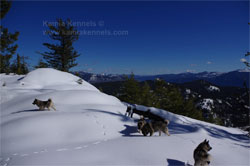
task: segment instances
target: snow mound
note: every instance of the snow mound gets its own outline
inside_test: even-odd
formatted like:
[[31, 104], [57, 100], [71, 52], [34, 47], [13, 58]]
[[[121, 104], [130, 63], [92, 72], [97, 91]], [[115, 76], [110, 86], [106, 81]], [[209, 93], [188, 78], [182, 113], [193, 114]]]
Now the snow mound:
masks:
[[22, 85], [26, 85], [30, 86], [33, 85], [34, 87], [41, 88], [49, 87], [54, 89], [60, 87], [60, 85], [63, 85], [64, 89], [67, 85], [73, 86], [72, 85], [78, 86], [76, 85], [82, 85], [86, 87], [90, 90], [96, 90], [98, 91], [95, 87], [78, 77], [66, 72], [59, 71], [51, 68], [41, 68], [30, 72], [23, 78], [18, 81], [20, 81]]
[[216, 91], [220, 92], [220, 89], [218, 87], [210, 85], [208, 88], [207, 86], [207, 90], [213, 92], [211, 91]]

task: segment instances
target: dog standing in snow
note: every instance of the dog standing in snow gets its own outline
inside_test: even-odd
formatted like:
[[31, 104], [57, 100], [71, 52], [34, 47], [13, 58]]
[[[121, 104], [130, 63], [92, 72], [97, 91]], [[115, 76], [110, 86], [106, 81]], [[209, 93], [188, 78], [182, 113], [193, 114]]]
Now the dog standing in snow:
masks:
[[140, 116], [140, 118], [137, 124], [137, 129], [139, 133], [142, 133], [142, 127], [147, 123], [143, 116]]
[[126, 111], [125, 116], [127, 116], [132, 118], [133, 116], [133, 110], [131, 106], [127, 106], [127, 110]]
[[208, 141], [205, 139], [204, 141], [200, 143], [194, 151], [193, 156], [195, 161], [194, 166], [208, 166], [210, 163], [211, 157], [209, 153], [208, 155], [208, 151], [209, 151], [213, 148], [209, 145], [209, 141]]
[[145, 137], [146, 136], [150, 133], [150, 136], [152, 136], [154, 132], [159, 132], [159, 136], [161, 136], [161, 132], [162, 132], [168, 135], [169, 137], [170, 135], [168, 131], [168, 127], [167, 127], [169, 123], [169, 120], [159, 121], [155, 121], [155, 120], [151, 122], [146, 122], [146, 121], [142, 116], [138, 122], [137, 127], [138, 125], [138, 131], [142, 133]]
[[47, 101], [43, 101], [36, 99], [34, 100], [32, 104], [35, 105], [37, 105], [39, 108], [39, 110], [45, 110], [43, 109], [48, 108], [49, 111], [51, 107], [53, 109], [56, 111], [55, 106], [54, 108], [54, 103], [53, 103], [51, 98], [50, 97]]

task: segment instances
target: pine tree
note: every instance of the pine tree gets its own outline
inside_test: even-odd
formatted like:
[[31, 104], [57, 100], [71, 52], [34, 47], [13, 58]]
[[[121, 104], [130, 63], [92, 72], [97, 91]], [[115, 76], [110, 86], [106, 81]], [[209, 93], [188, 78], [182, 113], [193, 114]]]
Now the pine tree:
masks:
[[[1, 37], [0, 38], [0, 73], [9, 73], [10, 71], [10, 58], [11, 60], [13, 53], [14, 55], [18, 47], [18, 45], [13, 43], [18, 39], [19, 33], [20, 32], [10, 33], [9, 33], [7, 28], [5, 28], [2, 26], [0, 26]], [[11, 1], [1, 0], [1, 17], [0, 17], [2, 20], [9, 10], [11, 6]]]
[[145, 81], [143, 86], [142, 86], [140, 94], [141, 94], [141, 102], [140, 104], [147, 106], [153, 106], [154, 101], [154, 99], [155, 101], [154, 96], [150, 87], [149, 84]]
[[29, 72], [28, 65], [27, 61], [28, 57], [22, 56], [20, 57], [21, 61], [21, 74], [27, 74]]
[[[250, 63], [247, 61], [242, 62], [245, 63], [246, 66], [249, 67], [250, 67]], [[245, 55], [245, 57], [249, 56], [250, 54], [250, 52], [247, 52]]]
[[1, 7], [0, 15], [1, 13], [0, 18], [0, 19], [4, 18], [4, 17], [8, 12], [11, 6], [11, 2], [6, 0], [2, 0], [0, 1]]
[[155, 85], [154, 94], [156, 97], [156, 99], [154, 103], [154, 106], [158, 108], [166, 109], [168, 108], [167, 106], [169, 102], [168, 96], [168, 92], [167, 85], [165, 81], [160, 79], [156, 79], [155, 81]]
[[141, 103], [140, 91], [140, 87], [138, 81], [135, 80], [134, 75], [135, 74], [131, 73], [130, 77], [127, 77], [123, 85], [122, 92], [122, 93], [119, 98], [123, 101], [130, 103], [134, 103], [139, 104]]
[[69, 71], [69, 69], [77, 65], [76, 60], [76, 58], [80, 56], [74, 48], [73, 43], [78, 40], [79, 34], [75, 27], [72, 25], [70, 20], [63, 21], [62, 19], [57, 19], [57, 24], [55, 25], [48, 25], [49, 30], [46, 33], [51, 39], [59, 42], [60, 43], [53, 44], [47, 43], [43, 43], [43, 45], [47, 47], [50, 51], [42, 53], [41, 54], [46, 61], [50, 67], [63, 71]]
[[10, 68], [11, 70], [11, 72], [18, 74], [27, 74], [28, 72], [28, 65], [26, 61], [27, 57], [22, 56], [21, 57], [18, 53], [15, 61], [14, 59], [14, 62], [12, 64]]
[[35, 66], [33, 66], [37, 69], [38, 68], [47, 68], [50, 66], [41, 59], [39, 59], [38, 64]]
[[184, 105], [185, 103], [184, 108], [184, 115], [192, 118], [200, 120], [204, 120], [203, 116], [202, 115], [202, 110], [197, 109], [194, 104], [194, 99], [191, 98], [189, 99], [186, 101], [185, 101]]
[[171, 112], [179, 114], [183, 114], [184, 101], [182, 96], [178, 88], [177, 88], [172, 85], [168, 84], [163, 80], [157, 79], [155, 82], [155, 88], [154, 92], [156, 97], [156, 101], [154, 106], [159, 108], [167, 110]]

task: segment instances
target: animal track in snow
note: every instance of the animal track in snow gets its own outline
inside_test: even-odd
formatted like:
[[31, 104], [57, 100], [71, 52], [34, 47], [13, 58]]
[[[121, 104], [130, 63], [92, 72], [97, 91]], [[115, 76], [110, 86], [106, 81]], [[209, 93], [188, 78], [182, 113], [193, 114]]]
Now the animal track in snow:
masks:
[[98, 141], [96, 142], [92, 143], [95, 145], [96, 145], [102, 142]]
[[79, 146], [80, 147], [76, 147], [73, 149], [78, 150], [82, 149], [83, 148]]
[[30, 156], [27, 154], [21, 154], [23, 155], [19, 155], [22, 157]]
[[[97, 145], [108, 140], [106, 137], [105, 139], [98, 141], [92, 143], [87, 145], [82, 146], [78, 146], [70, 148], [71, 149], [63, 148], [55, 149], [56, 152], [62, 152], [70, 150], [70, 149], [75, 150], [79, 150], [89, 147], [89, 145]], [[95, 123], [98, 124], [99, 127], [102, 128], [103, 132], [102, 133], [104, 136], [105, 138], [107, 134], [106, 130], [106, 126], [103, 124], [98, 120], [98, 116], [94, 115], [85, 114], [87, 115], [85, 116], [90, 116], [94, 118]], [[35, 155], [47, 152], [49, 151], [46, 149], [41, 149], [43, 150], [31, 152], [31, 154], [26, 154], [28, 153], [23, 154], [13, 153], [12, 156], [21, 157], [26, 157], [32, 155], [32, 154]], [[1, 158], [0, 159], [1, 166], [8, 166], [9, 160], [10, 162], [11, 158], [8, 158], [4, 160], [5, 159]]]
[[48, 152], [47, 149], [44, 149], [40, 151], [41, 153]]
[[63, 151], [67, 151], [69, 149], [65, 148], [62, 148], [60, 149], [55, 150], [59, 152]]

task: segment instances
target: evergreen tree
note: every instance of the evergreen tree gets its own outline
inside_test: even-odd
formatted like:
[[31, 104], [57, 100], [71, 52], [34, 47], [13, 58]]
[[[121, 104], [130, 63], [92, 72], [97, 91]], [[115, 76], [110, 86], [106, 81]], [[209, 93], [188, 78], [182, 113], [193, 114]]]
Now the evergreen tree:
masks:
[[73, 43], [78, 40], [79, 34], [75, 27], [72, 25], [70, 20], [63, 21], [62, 19], [58, 19], [56, 25], [48, 25], [49, 30], [45, 33], [53, 40], [58, 41], [58, 43], [54, 44], [47, 43], [43, 43], [43, 45], [47, 47], [50, 51], [42, 53], [41, 54], [48, 64], [49, 66], [62, 71], [69, 71], [69, 69], [77, 65], [76, 61], [75, 63], [77, 57], [80, 56], [74, 48]]
[[186, 102], [185, 100], [184, 109], [184, 115], [190, 117], [200, 120], [204, 120], [204, 119], [202, 115], [202, 110], [198, 110], [195, 106], [194, 104], [194, 100], [191, 98], [192, 99], [188, 99]]
[[0, 15], [1, 13], [0, 18], [0, 19], [4, 18], [4, 17], [8, 12], [11, 6], [11, 2], [6, 0], [1, 0], [0, 2], [1, 6], [0, 9], [1, 7]]
[[21, 74], [27, 74], [29, 72], [28, 65], [27, 61], [28, 57], [22, 56], [21, 57]]
[[123, 101], [130, 103], [134, 103], [139, 104], [141, 103], [140, 91], [140, 87], [138, 81], [135, 80], [133, 72], [130, 76], [131, 77], [127, 77], [123, 85], [122, 92], [121, 96], [120, 94], [120, 99]]
[[140, 95], [141, 97], [141, 102], [140, 104], [147, 106], [153, 106], [155, 99], [151, 89], [147, 82], [145, 81], [143, 86], [142, 86]]
[[[246, 66], [249, 67], [250, 67], [250, 63], [247, 61], [242, 62], [245, 63]], [[250, 54], [250, 52], [247, 52], [245, 55], [245, 57], [249, 56]]]
[[177, 88], [172, 85], [168, 84], [163, 80], [157, 79], [155, 82], [155, 90], [154, 92], [156, 97], [156, 101], [154, 106], [159, 108], [167, 110], [174, 113], [180, 114], [184, 114], [183, 109], [184, 105], [184, 101], [182, 96], [178, 88]]
[[37, 68], [35, 69], [40, 68], [48, 68], [50, 66], [41, 59], [39, 59], [39, 61], [37, 65], [33, 67]]
[[182, 96], [180, 91], [179, 89], [175, 87], [170, 85], [170, 86], [167, 87], [167, 91], [168, 93], [166, 94], [167, 102], [167, 110], [169, 110], [178, 114], [184, 115], [184, 103], [183, 96]]
[[[1, 24], [0, 29], [1, 34], [0, 41], [0, 73], [9, 73], [10, 71], [10, 60], [12, 57], [12, 55], [16, 52], [18, 45], [13, 43], [18, 39], [19, 33], [20, 32], [10, 33], [9, 33], [7, 28], [4, 28]], [[1, 0], [1, 6], [0, 4], [1, 14], [1, 20], [6, 15], [9, 10], [11, 6], [11, 1]]]
[[11, 72], [18, 74], [27, 74], [28, 72], [28, 65], [26, 61], [27, 57], [22, 56], [21, 57], [18, 53], [15, 61], [14, 59], [14, 62], [12, 64], [10, 70], [11, 68]]
[[155, 82], [155, 86], [154, 93], [156, 97], [154, 104], [155, 107], [160, 108], [165, 108], [165, 106], [167, 103], [168, 102], [166, 96], [167, 98], [167, 94], [168, 92], [166, 88], [167, 85], [165, 81], [160, 79], [156, 79]]

